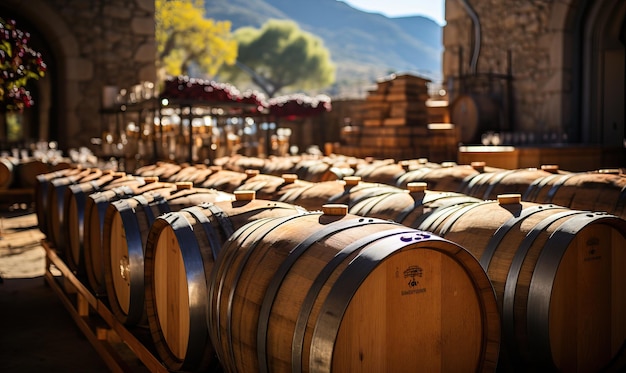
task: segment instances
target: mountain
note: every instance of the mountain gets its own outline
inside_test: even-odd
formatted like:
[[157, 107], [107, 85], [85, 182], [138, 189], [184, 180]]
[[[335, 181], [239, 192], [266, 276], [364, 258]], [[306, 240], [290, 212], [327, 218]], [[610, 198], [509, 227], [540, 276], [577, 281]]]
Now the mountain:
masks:
[[394, 18], [389, 18], [380, 14], [369, 13], [358, 10], [341, 1], [330, 0], [205, 0], [206, 17], [218, 20], [230, 20], [233, 31], [240, 27], [249, 26], [259, 28], [269, 19], [289, 19], [297, 22], [302, 29], [321, 38], [331, 53], [331, 57], [337, 68], [336, 84], [328, 93], [334, 96], [364, 96], [367, 89], [374, 84], [378, 78], [394, 72], [407, 72], [419, 75], [435, 81], [441, 81], [442, 57], [442, 27], [432, 20], [421, 16]]

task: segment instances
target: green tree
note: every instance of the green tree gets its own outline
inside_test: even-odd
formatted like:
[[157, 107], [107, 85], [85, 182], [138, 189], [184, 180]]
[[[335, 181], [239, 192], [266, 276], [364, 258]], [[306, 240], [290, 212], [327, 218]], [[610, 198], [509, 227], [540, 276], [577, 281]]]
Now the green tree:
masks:
[[156, 37], [160, 67], [169, 75], [191, 75], [191, 67], [196, 66], [204, 73], [210, 76], [214, 75], [223, 63], [233, 64], [237, 55], [237, 45], [230, 30], [232, 24], [228, 21], [216, 21], [204, 18], [202, 0], [156, 0], [155, 4], [156, 10], [155, 18], [156, 22]]
[[321, 39], [300, 29], [295, 22], [283, 20], [270, 20], [260, 29], [249, 27], [242, 27], [234, 32], [234, 36], [238, 43], [238, 54], [236, 62], [232, 65], [223, 65], [219, 74], [234, 83], [251, 82], [257, 86], [270, 98], [285, 87], [292, 87], [300, 89], [310, 89], [323, 88], [332, 84], [335, 78], [335, 67], [331, 60], [329, 51], [324, 45]]

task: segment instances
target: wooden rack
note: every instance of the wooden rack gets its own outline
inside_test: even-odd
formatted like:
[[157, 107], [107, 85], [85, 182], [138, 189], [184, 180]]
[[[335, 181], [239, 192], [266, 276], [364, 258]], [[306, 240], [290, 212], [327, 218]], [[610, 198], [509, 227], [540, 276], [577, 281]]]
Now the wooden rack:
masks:
[[69, 312], [72, 318], [105, 363], [114, 372], [147, 372], [164, 373], [169, 372], [156, 357], [150, 346], [150, 338], [149, 331], [141, 329], [131, 331], [118, 321], [109, 309], [104, 301], [93, 295], [90, 291], [74, 274], [57, 254], [55, 250], [47, 240], [42, 240], [42, 245], [46, 252], [46, 269], [44, 277], [49, 286], [53, 289]]

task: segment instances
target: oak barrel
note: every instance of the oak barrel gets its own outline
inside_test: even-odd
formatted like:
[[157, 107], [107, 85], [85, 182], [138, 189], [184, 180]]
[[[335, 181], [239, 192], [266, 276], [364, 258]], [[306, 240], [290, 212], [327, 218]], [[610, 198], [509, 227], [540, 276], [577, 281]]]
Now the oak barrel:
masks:
[[288, 217], [258, 220], [241, 227], [224, 245], [214, 265], [209, 284], [209, 333], [221, 362], [227, 371], [254, 372], [343, 372], [366, 371], [378, 372], [495, 371], [499, 351], [500, 323], [494, 292], [486, 275], [475, 258], [460, 246], [429, 233], [412, 229], [392, 222], [346, 214], [346, 205], [327, 205], [323, 211]]
[[541, 203], [554, 203], [575, 209], [595, 211], [604, 211], [626, 219], [626, 176], [618, 169], [609, 169], [593, 171], [551, 175], [539, 178], [527, 189], [523, 196], [525, 200]]
[[503, 343], [506, 359], [503, 363], [526, 371], [599, 371], [609, 366], [612, 360], [621, 354], [621, 349], [626, 341], [626, 283], [622, 281], [621, 274], [626, 266], [626, 222], [613, 215], [576, 210], [556, 205], [521, 202], [520, 194], [500, 195], [498, 200], [486, 201], [435, 211], [431, 217], [439, 215], [438, 219], [431, 219], [420, 226], [464, 247], [476, 256], [487, 273], [495, 289], [502, 317]]
[[380, 183], [388, 185], [396, 185], [398, 179], [407, 172], [406, 171], [402, 164], [393, 162], [393, 160], [378, 160], [371, 163], [362, 165], [358, 167], [353, 176], [359, 176], [364, 182]]
[[135, 176], [121, 183], [115, 181], [96, 192], [89, 195], [85, 203], [84, 222], [84, 236], [83, 240], [84, 248], [85, 270], [88, 284], [93, 292], [98, 296], [102, 296], [106, 294], [106, 288], [104, 274], [104, 263], [102, 246], [104, 230], [104, 217], [109, 204], [120, 199], [127, 198], [138, 195], [157, 189], [172, 187], [173, 184], [159, 182], [157, 177], [145, 177]]
[[14, 184], [15, 176], [16, 165], [18, 161], [16, 158], [11, 157], [7, 156], [2, 156], [4, 157], [0, 157], [0, 189], [8, 189]]
[[258, 171], [248, 170], [244, 172], [225, 170], [219, 170], [208, 176], [207, 179], [199, 185], [203, 188], [213, 188], [225, 192], [232, 193], [246, 180], [258, 174]]
[[84, 215], [86, 202], [89, 195], [97, 191], [108, 184], [125, 177], [127, 175], [122, 172], [114, 172], [111, 170], [106, 170], [99, 178], [89, 181], [71, 185], [65, 190], [63, 213], [64, 229], [65, 229], [64, 236], [66, 240], [66, 263], [76, 274], [81, 275], [85, 274], [84, 251]]
[[277, 176], [265, 174], [261, 174], [251, 177], [246, 180], [234, 190], [250, 190], [255, 191], [257, 199], [275, 199], [279, 198], [281, 189], [284, 187], [294, 183], [298, 180], [298, 176], [295, 174], [285, 174], [281, 176]]
[[48, 206], [47, 208], [49, 190], [51, 189], [50, 184], [52, 180], [77, 174], [85, 170], [78, 168], [66, 168], [37, 176], [37, 183], [35, 187], [35, 208], [37, 219], [38, 228], [47, 236], [48, 234]]
[[346, 204], [350, 207], [362, 199], [389, 193], [405, 193], [402, 189], [388, 185], [376, 183], [362, 182], [358, 176], [350, 176], [341, 180], [312, 183], [293, 183], [289, 188], [285, 187], [281, 189], [280, 194], [277, 198], [280, 201], [299, 205], [309, 210], [314, 210], [327, 203], [337, 203]]
[[357, 215], [385, 219], [397, 222], [409, 227], [417, 227], [425, 215], [438, 208], [444, 206], [450, 206], [461, 204], [479, 202], [479, 199], [459, 193], [453, 192], [428, 191], [426, 183], [413, 182], [408, 184], [406, 190], [401, 193], [385, 193], [365, 198], [355, 203], [349, 209], [349, 213]]
[[546, 165], [539, 168], [530, 168], [499, 170], [491, 172], [487, 172], [475, 177], [467, 178], [460, 190], [462, 193], [486, 200], [489, 199], [496, 199], [499, 194], [524, 194], [528, 189], [536, 180], [554, 175], [564, 173], [559, 171], [558, 166]]
[[252, 198], [255, 192], [249, 191], [238, 191], [236, 201], [207, 203], [194, 206], [160, 216], [153, 223], [148, 236], [145, 251], [145, 296], [147, 315], [150, 331], [158, 354], [168, 369], [175, 371], [205, 371], [216, 362], [213, 348], [208, 337], [208, 329], [206, 325], [208, 301], [207, 303], [208, 286], [207, 281], [215, 259], [224, 243], [236, 229], [251, 221], [265, 218], [303, 214], [305, 210], [290, 204]]
[[141, 322], [145, 322], [144, 301], [144, 251], [149, 230], [156, 217], [163, 214], [205, 202], [229, 201], [233, 199], [232, 194], [221, 192], [213, 189], [197, 188], [192, 188], [191, 183], [176, 183], [174, 186], [155, 190], [128, 198], [120, 199], [111, 203], [106, 210], [104, 219], [102, 248], [104, 261], [106, 293], [112, 312], [120, 322], [126, 325], [135, 325]]
[[60, 255], [64, 257], [67, 240], [65, 236], [64, 221], [64, 205], [65, 191], [69, 186], [98, 179], [102, 175], [103, 171], [95, 168], [89, 168], [81, 171], [81, 172], [60, 178], [52, 179], [48, 188], [46, 207], [47, 219], [47, 236], [49, 240], [58, 250]]

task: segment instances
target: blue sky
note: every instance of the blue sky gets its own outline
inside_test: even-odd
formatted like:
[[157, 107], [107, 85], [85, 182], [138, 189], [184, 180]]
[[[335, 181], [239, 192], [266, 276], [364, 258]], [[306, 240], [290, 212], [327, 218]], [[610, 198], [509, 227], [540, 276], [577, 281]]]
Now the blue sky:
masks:
[[445, 0], [337, 0], [344, 2], [357, 9], [370, 12], [380, 13], [389, 17], [395, 17], [419, 15], [426, 16], [432, 19], [439, 24], [443, 26], [445, 22], [444, 10]]

